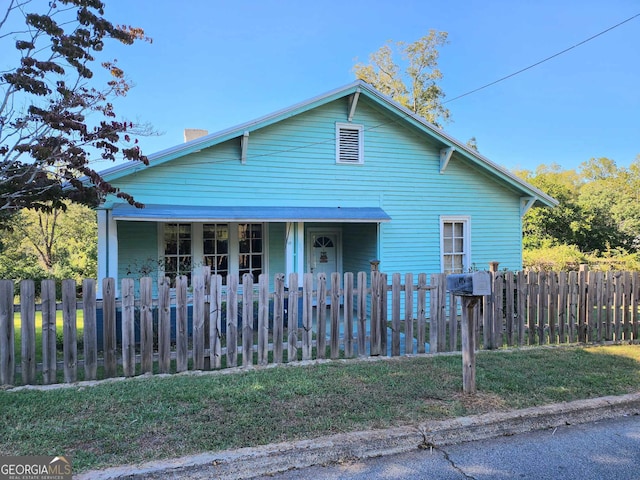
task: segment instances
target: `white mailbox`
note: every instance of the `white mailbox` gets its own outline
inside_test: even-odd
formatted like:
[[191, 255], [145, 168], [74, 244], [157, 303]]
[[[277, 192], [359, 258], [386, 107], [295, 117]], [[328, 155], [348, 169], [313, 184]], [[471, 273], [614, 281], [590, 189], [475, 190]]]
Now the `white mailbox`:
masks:
[[482, 296], [491, 294], [491, 277], [488, 271], [479, 271], [467, 274], [451, 274], [447, 276], [447, 290], [448, 290], [455, 295], [466, 296]]

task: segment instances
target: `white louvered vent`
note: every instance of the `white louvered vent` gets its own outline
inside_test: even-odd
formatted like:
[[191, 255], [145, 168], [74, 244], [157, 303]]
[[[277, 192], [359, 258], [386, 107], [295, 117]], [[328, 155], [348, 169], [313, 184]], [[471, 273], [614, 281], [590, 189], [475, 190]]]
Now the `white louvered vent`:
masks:
[[363, 152], [362, 137], [363, 129], [361, 125], [341, 124], [337, 124], [337, 163], [359, 164], [363, 163]]

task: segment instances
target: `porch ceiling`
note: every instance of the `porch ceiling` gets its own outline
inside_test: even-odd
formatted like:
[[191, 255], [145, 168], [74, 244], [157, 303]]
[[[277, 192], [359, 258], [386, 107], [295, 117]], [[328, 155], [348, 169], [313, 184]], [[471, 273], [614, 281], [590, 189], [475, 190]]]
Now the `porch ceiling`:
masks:
[[309, 222], [368, 223], [390, 222], [391, 218], [384, 210], [378, 207], [303, 207], [259, 206], [196, 206], [174, 205], [147, 205], [143, 208], [139, 209], [127, 204], [113, 206], [112, 213], [114, 220], [166, 222], [263, 222], [294, 222], [298, 221]]

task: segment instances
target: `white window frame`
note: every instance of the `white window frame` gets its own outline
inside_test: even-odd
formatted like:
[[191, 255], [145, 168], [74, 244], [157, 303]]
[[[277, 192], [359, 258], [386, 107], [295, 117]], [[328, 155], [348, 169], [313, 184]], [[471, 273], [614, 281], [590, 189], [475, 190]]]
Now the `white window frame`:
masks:
[[[336, 122], [335, 140], [336, 146], [336, 164], [345, 165], [360, 165], [364, 164], [364, 126], [360, 124], [345, 123], [341, 122]], [[345, 161], [341, 160], [340, 149], [340, 140], [341, 136], [340, 134], [341, 130], [351, 130], [357, 132], [358, 144], [358, 151], [357, 155], [358, 157], [357, 161]]]
[[446, 223], [463, 223], [463, 257], [462, 268], [463, 272], [468, 272], [472, 264], [471, 257], [471, 217], [467, 215], [448, 215], [440, 217], [440, 250], [441, 272], [445, 272], [445, 260], [444, 237], [444, 227]]
[[[262, 225], [262, 273], [268, 275], [268, 266], [269, 262], [268, 253], [269, 237], [268, 239], [269, 224], [261, 222], [200, 222], [196, 223], [181, 221], [170, 221], [158, 223], [158, 259], [164, 259], [164, 239], [165, 225], [178, 223], [191, 225], [191, 247], [192, 275], [201, 271], [204, 264], [204, 247], [203, 224], [227, 224], [229, 227], [229, 244], [228, 261], [229, 273], [239, 274], [239, 245], [238, 224], [258, 224]], [[164, 273], [164, 263], [162, 260], [159, 264], [159, 273]]]

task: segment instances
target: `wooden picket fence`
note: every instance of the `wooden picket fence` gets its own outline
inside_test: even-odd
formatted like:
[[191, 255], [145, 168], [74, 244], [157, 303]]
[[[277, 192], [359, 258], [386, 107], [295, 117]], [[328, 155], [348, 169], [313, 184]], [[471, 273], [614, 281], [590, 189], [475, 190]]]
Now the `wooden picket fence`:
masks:
[[[42, 281], [40, 296], [36, 298], [34, 281], [21, 281], [19, 304], [14, 304], [15, 284], [9, 280], [0, 280], [0, 385], [68, 383], [114, 377], [252, 366], [330, 358], [431, 353], [460, 350], [460, 300], [446, 292], [446, 275], [383, 274], [377, 271], [314, 276], [305, 273], [301, 288], [285, 289], [285, 276], [279, 273], [273, 277], [273, 291], [269, 291], [269, 278], [263, 274], [255, 285], [252, 276], [228, 276], [224, 287], [221, 275], [194, 275], [190, 286], [187, 277], [178, 277], [173, 288], [165, 278], [159, 278], [156, 298], [152, 298], [152, 278], [122, 279], [119, 299], [114, 278], [103, 279], [101, 300], [96, 300], [96, 280], [84, 280], [80, 296], [73, 280], [62, 281], [61, 297], [57, 297], [55, 281]], [[608, 341], [638, 341], [638, 303], [640, 287], [638, 272], [580, 272], [548, 273], [524, 272], [492, 272], [492, 296], [486, 296], [475, 314], [478, 348]], [[298, 274], [290, 274], [288, 285], [298, 285]], [[82, 335], [78, 330], [78, 312], [82, 312]], [[59, 310], [62, 318], [61, 333], [56, 316]]]

